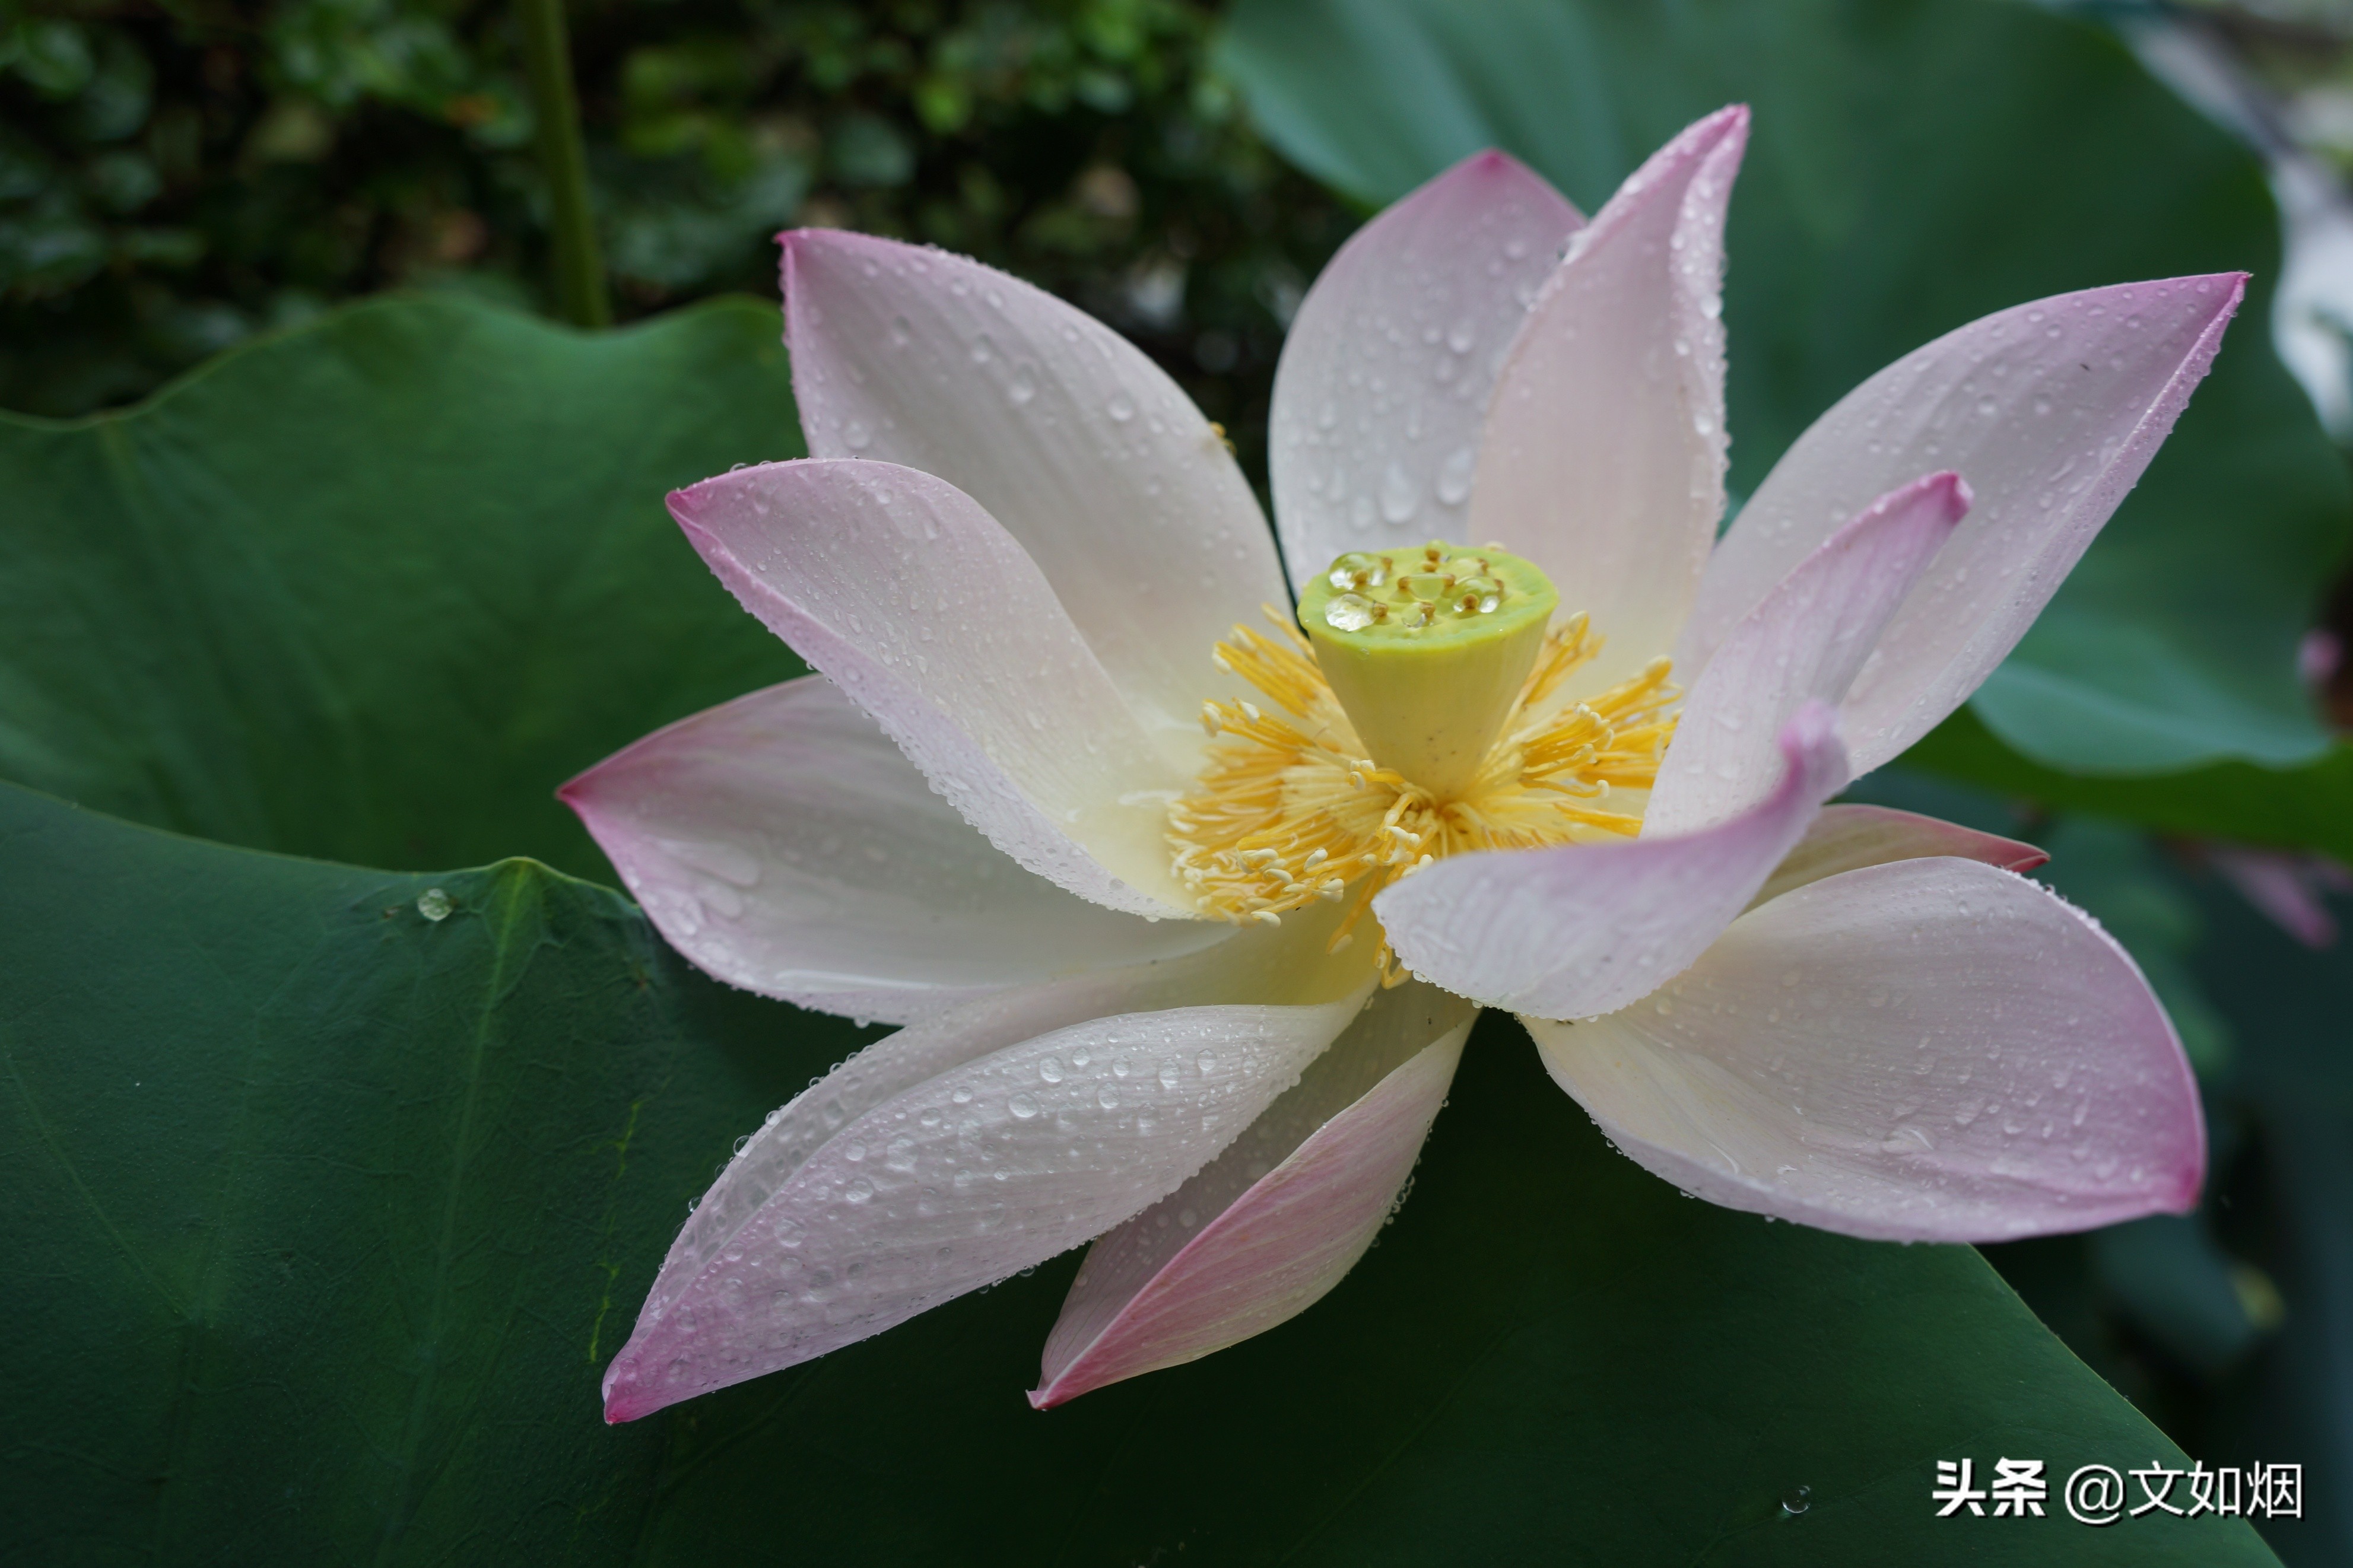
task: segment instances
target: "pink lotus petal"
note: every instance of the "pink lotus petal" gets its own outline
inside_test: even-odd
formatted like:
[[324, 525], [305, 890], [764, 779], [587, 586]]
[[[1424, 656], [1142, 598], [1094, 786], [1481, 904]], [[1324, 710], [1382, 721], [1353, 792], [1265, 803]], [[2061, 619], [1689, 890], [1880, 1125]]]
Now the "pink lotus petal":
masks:
[[2337, 937], [2337, 923], [2320, 895], [2312, 858], [2278, 851], [2238, 847], [2212, 847], [2209, 857], [2215, 868], [2253, 905], [2298, 942], [2316, 950], [2332, 946]]
[[782, 237], [784, 283], [795, 388], [811, 455], [894, 462], [937, 475], [976, 500], [1032, 557], [1089, 647], [1147, 724], [1192, 731], [1204, 696], [1223, 694], [1228, 682], [1209, 663], [1211, 647], [1237, 620], [1257, 621], [1261, 604], [1287, 602], [1272, 542], [1257, 503], [1224, 443], [1169, 376], [1115, 331], [1040, 289], [963, 257], [839, 230], [797, 230]]
[[1194, 1007], [1091, 1020], [1023, 1041], [930, 1077], [850, 1119], [734, 1225], [729, 1244], [714, 1257], [677, 1257], [689, 1279], [660, 1278], [628, 1343], [606, 1371], [607, 1420], [629, 1421], [691, 1396], [813, 1359], [1088, 1240], [1167, 1194], [1237, 1137], [1342, 1030], [1362, 1005], [1363, 990], [1319, 1005]]
[[2015, 645], [2147, 466], [2208, 367], [2244, 289], [2242, 273], [2116, 286], [2052, 298], [1991, 315], [1947, 335], [1880, 372], [1826, 413], [1786, 454], [1736, 521], [1712, 559], [1675, 660], [1683, 679], [1694, 679], [1732, 628], [1813, 548], [1872, 498], [1931, 468], [1957, 470], [1975, 492], [1973, 510], [1886, 631], [1841, 709], [1858, 775], [1893, 758], [1966, 700]]
[[773, 1115], [747, 1140], [696, 1207], [670, 1248], [645, 1310], [659, 1314], [732, 1244], [736, 1244], [745, 1226], [807, 1159], [856, 1118], [935, 1076], [1041, 1035], [1114, 1016], [1205, 1006], [1313, 1005], [1357, 993], [1371, 977], [1368, 953], [1330, 955], [1324, 951], [1337, 912], [1320, 921], [1293, 920], [1278, 928], [1245, 927], [1215, 946], [1180, 956], [999, 991], [882, 1038], [839, 1066]]
[[2343, 663], [2345, 649], [2343, 640], [2334, 630], [2325, 627], [2316, 627], [2307, 631], [2298, 643], [2297, 664], [2299, 677], [2316, 694], [2324, 695]]
[[1169, 875], [1164, 816], [1167, 792], [1187, 787], [1200, 740], [1153, 736], [1136, 718], [1028, 555], [972, 499], [927, 473], [875, 462], [809, 460], [747, 467], [671, 494], [670, 509], [699, 552], [740, 601], [874, 718], [957, 811], [1018, 863], [1081, 898], [1136, 915], [1192, 918], [1192, 900]]
[[1955, 474], [1926, 476], [1882, 497], [1805, 558], [1732, 630], [1690, 692], [1644, 814], [1642, 836], [1687, 834], [1725, 819], [1753, 804], [1768, 790], [1776, 773], [1775, 737], [1789, 715], [1807, 700], [1839, 705], [1892, 617], [1969, 507], [1969, 491]]
[[1747, 133], [1747, 110], [1733, 106], [1695, 123], [1650, 159], [1572, 240], [1568, 255], [1532, 307], [1494, 389], [1478, 459], [1466, 537], [1523, 553], [1552, 575], [1566, 612], [1587, 611], [1607, 645], [1583, 679], [1596, 690], [1626, 678], [1672, 647], [1711, 548], [1725, 500], [1724, 343], [1719, 304], [1723, 220]]
[[1980, 1242], [2082, 1229], [2194, 1206], [2204, 1167], [2204, 1138], [2195, 1082], [2168, 1019], [2131, 959], [2093, 922], [2032, 882], [1975, 861], [1933, 858], [1882, 864], [1815, 881], [1748, 913], [1658, 996], [1605, 1018], [1572, 1026], [1531, 1021], [1547, 1068], [1626, 1154], [1680, 1187], [1716, 1203], [1868, 1238]]
[[1384, 993], [1233, 1145], [1174, 1193], [1094, 1243], [1046, 1346], [1034, 1406], [1048, 1408], [1115, 1382], [1204, 1356], [1288, 1321], [1332, 1289], [1361, 1257], [1388, 1219], [1447, 1091], [1477, 1009], [1433, 987], [1414, 984]]
[[1271, 417], [1271, 466], [1277, 523], [1293, 584], [1303, 584], [1345, 551], [1415, 545], [1433, 536], [1468, 542], [1466, 511], [1480, 431], [1495, 376], [1533, 300], [1582, 216], [1539, 176], [1502, 153], [1485, 152], [1465, 160], [1384, 210], [1354, 236], [1315, 279], [1289, 330], [1277, 371]]
[[1796, 889], [1849, 870], [1901, 860], [1938, 857], [1966, 858], [2021, 874], [2045, 863], [2050, 857], [2037, 846], [1987, 834], [1939, 819], [1874, 805], [1843, 803], [1826, 806], [1752, 900], [1751, 909]]
[[1648, 994], [1693, 962], [1742, 910], [1806, 832], [1824, 801], [1846, 783], [1845, 756], [1828, 705], [1810, 701], [1779, 734], [1785, 771], [1773, 793], [1742, 814], [1694, 835], [1457, 856], [1428, 866], [1381, 893], [1373, 905], [1399, 959], [1420, 978], [1487, 1005], [1552, 1017], [1581, 1017], [1614, 1011]]
[[736, 986], [840, 1014], [902, 1023], [936, 1015], [991, 991], [1186, 953], [1225, 939], [1232, 930], [1200, 921], [1146, 921], [1076, 898], [1011, 862], [953, 810], [874, 722], [828, 682], [814, 676], [758, 691], [666, 727], [587, 771], [559, 791], [614, 863], [627, 887], [670, 943], [704, 971]]

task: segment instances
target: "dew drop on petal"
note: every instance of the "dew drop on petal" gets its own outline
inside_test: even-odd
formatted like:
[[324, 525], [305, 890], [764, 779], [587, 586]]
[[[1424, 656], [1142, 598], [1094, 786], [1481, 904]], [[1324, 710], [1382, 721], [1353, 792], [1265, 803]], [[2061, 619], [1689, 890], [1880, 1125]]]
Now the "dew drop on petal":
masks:
[[1474, 451], [1466, 446], [1455, 449], [1444, 461], [1437, 477], [1435, 491], [1438, 500], [1448, 507], [1460, 506], [1470, 494], [1475, 460]]

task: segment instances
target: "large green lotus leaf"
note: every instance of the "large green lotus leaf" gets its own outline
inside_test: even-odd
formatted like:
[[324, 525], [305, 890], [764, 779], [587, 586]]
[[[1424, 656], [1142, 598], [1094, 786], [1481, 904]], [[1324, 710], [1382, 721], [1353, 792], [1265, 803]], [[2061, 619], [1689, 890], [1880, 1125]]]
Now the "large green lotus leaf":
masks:
[[2082, 1464], [2181, 1464], [2178, 1449], [2057, 1343], [1969, 1248], [1859, 1243], [1687, 1201], [1609, 1150], [1505, 1021], [1480, 1032], [1398, 1220], [1333, 1297], [1256, 1342], [1038, 1414], [1021, 1398], [1073, 1266], [1068, 1258], [839, 1353], [614, 1429], [601, 1424], [596, 1388], [688, 1203], [759, 1115], [851, 1045], [849, 1027], [727, 993], [685, 969], [618, 897], [524, 861], [430, 876], [361, 870], [177, 838], [0, 784], [0, 1230], [14, 1352], [0, 1361], [0, 1547], [18, 1562], [1202, 1563], [1694, 1563], [2253, 1564], [2272, 1561], [2244, 1523], [2158, 1518], [2088, 1530], [2052, 1501], [2044, 1519], [1934, 1518], [1935, 1461], [2039, 1457], [2062, 1479]]
[[1975, 700], [1985, 721], [2030, 758], [2088, 773], [2155, 773], [2231, 757], [2284, 765], [2316, 757], [2327, 743], [2296, 677], [2294, 652], [2344, 543], [2348, 501], [2344, 469], [2264, 339], [2270, 287], [2278, 271], [2277, 218], [2253, 158], [2156, 83], [2108, 37], [2027, 6], [1984, 0], [1708, 0], [1636, 6], [1601, 0], [1240, 0], [1221, 55], [1270, 138], [1302, 167], [1366, 201], [1388, 201], [1480, 146], [1499, 145], [1526, 159], [1590, 212], [1645, 154], [1694, 118], [1733, 100], [1753, 104], [1754, 132], [1732, 212], [1727, 300], [1735, 489], [1746, 494], [1812, 418], [1883, 363], [1979, 314], [2063, 290], [2151, 277], [2243, 268], [2257, 278], [2237, 328], [2167, 447], [2041, 621]]
[[569, 775], [657, 725], [802, 668], [712, 579], [663, 512], [663, 492], [735, 464], [801, 454], [775, 310], [743, 300], [718, 302], [624, 332], [596, 337], [455, 299], [372, 302], [219, 360], [134, 410], [67, 424], [0, 418], [0, 775], [146, 822], [231, 842], [375, 865], [429, 868], [526, 853], [571, 870], [609, 876], [591, 842], [550, 793]]

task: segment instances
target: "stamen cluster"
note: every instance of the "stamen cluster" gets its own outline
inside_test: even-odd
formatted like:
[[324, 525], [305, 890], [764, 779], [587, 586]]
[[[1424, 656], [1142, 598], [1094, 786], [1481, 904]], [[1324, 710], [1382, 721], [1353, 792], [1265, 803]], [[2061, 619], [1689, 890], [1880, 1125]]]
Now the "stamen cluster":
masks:
[[[1271, 924], [1316, 902], [1355, 898], [1329, 944], [1335, 952], [1347, 945], [1375, 895], [1434, 859], [1472, 850], [1537, 847], [1640, 831], [1641, 816], [1599, 808], [1613, 788], [1649, 789], [1676, 721], [1664, 711], [1681, 694], [1669, 681], [1670, 660], [1656, 658], [1638, 675], [1587, 700], [1559, 705], [1552, 700], [1569, 676], [1601, 649], [1582, 613], [1552, 628], [1502, 731], [1469, 787], [1445, 799], [1370, 760], [1306, 642], [1278, 610], [1265, 608], [1281, 638], [1241, 626], [1214, 652], [1218, 666], [1248, 680], [1280, 714], [1248, 700], [1205, 702], [1201, 719], [1214, 743], [1197, 789], [1169, 808], [1173, 868], [1207, 916]], [[1384, 944], [1380, 957], [1386, 984], [1403, 979]]]

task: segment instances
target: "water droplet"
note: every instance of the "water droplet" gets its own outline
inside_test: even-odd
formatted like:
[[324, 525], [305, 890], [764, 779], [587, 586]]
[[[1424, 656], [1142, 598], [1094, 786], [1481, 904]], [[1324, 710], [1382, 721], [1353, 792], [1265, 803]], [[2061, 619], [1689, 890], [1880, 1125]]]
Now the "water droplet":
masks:
[[1357, 552], [1342, 553], [1335, 560], [1327, 574], [1327, 580], [1335, 589], [1345, 591], [1383, 586], [1388, 581], [1389, 562], [1388, 557]]
[[1457, 583], [1449, 599], [1449, 606], [1457, 615], [1492, 614], [1499, 607], [1504, 587], [1500, 580], [1481, 574]]
[[1781, 1501], [1781, 1508], [1785, 1515], [1794, 1517], [1804, 1514], [1810, 1508], [1810, 1487], [1800, 1485], [1784, 1496]]
[[1384, 520], [1392, 524], [1402, 524], [1411, 520], [1419, 506], [1419, 489], [1399, 462], [1393, 460], [1388, 466], [1383, 479], [1379, 504]]
[[1371, 626], [1377, 618], [1377, 608], [1373, 601], [1355, 593], [1344, 593], [1335, 595], [1327, 602], [1324, 612], [1326, 624], [1341, 631], [1360, 631]]
[[1437, 478], [1435, 490], [1438, 500], [1449, 507], [1461, 505], [1471, 492], [1475, 456], [1473, 449], [1466, 446], [1457, 448], [1445, 458]]
[[871, 1183], [861, 1176], [851, 1182], [844, 1192], [845, 1199], [853, 1204], [864, 1204], [873, 1197], [875, 1190]]
[[1179, 1068], [1174, 1060], [1162, 1063], [1158, 1072], [1158, 1079], [1165, 1090], [1175, 1090], [1179, 1079]]
[[438, 922], [446, 919], [452, 911], [455, 904], [444, 889], [437, 887], [427, 889], [417, 898], [416, 906], [419, 914], [427, 921]]
[[1104, 1110], [1113, 1110], [1118, 1108], [1119, 1100], [1115, 1090], [1107, 1085], [1099, 1089], [1098, 1102]]
[[1039, 1105], [1035, 1099], [1028, 1093], [1014, 1095], [1008, 1101], [1008, 1110], [1018, 1119], [1026, 1121], [1034, 1118], [1039, 1112]]
[[1063, 1065], [1058, 1057], [1049, 1056], [1041, 1060], [1039, 1067], [1039, 1076], [1046, 1084], [1057, 1084], [1062, 1081], [1065, 1076]]
[[862, 450], [871, 446], [872, 439], [872, 429], [864, 420], [853, 419], [846, 424], [843, 430], [843, 438], [846, 446], [852, 450]]
[[1029, 366], [1025, 365], [1016, 371], [1007, 386], [1008, 396], [1017, 405], [1026, 405], [1033, 400], [1038, 389], [1036, 378]]
[[1204, 1050], [1198, 1054], [1196, 1064], [1198, 1071], [1204, 1076], [1210, 1074], [1216, 1066], [1216, 1058], [1213, 1052]]
[[1136, 411], [1135, 405], [1127, 393], [1123, 390], [1113, 394], [1106, 405], [1106, 412], [1113, 420], [1124, 423], [1133, 418]]

